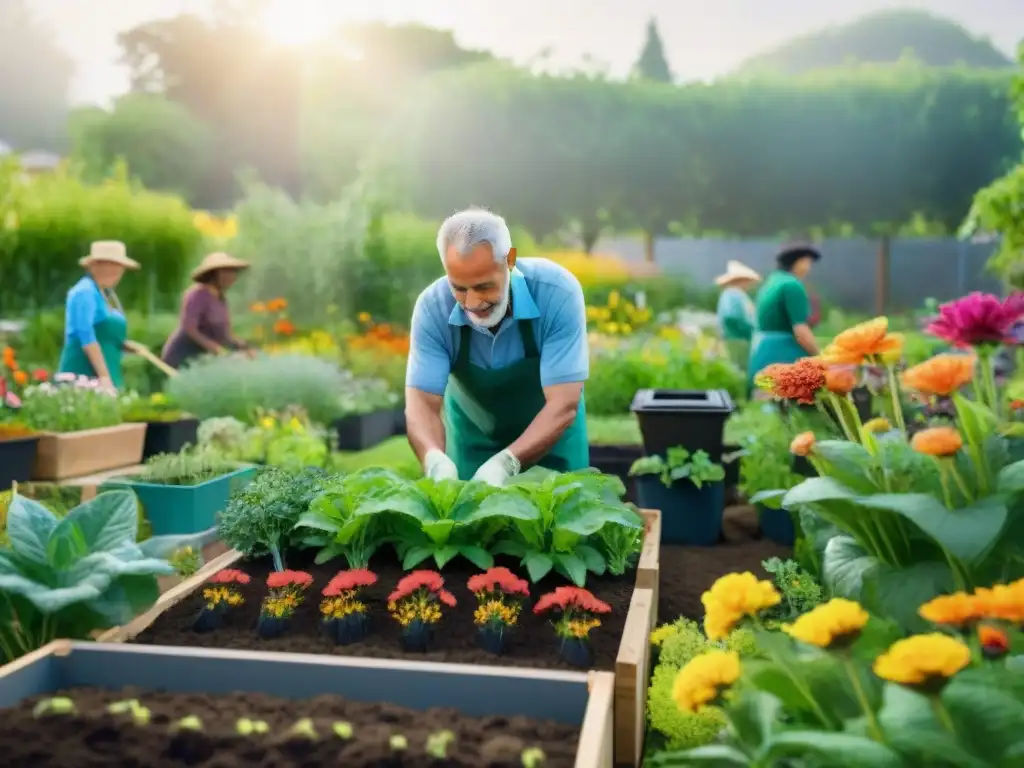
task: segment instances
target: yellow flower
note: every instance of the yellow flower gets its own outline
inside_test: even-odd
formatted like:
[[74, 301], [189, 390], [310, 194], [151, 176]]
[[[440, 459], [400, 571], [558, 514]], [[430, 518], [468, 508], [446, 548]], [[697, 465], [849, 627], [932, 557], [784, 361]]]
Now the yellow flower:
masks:
[[167, 396], [163, 393], [155, 393], [151, 395], [150, 400], [151, 404], [156, 405], [163, 405], [167, 404]]
[[863, 430], [867, 433], [872, 434], [888, 432], [892, 430], [892, 426], [888, 419], [881, 417], [877, 417], [870, 420], [863, 425]]
[[978, 614], [986, 618], [1003, 620], [1017, 624], [1024, 624], [1024, 578], [1008, 585], [996, 585], [991, 588], [980, 588], [975, 591]]
[[370, 322], [372, 318], [370, 313], [364, 311], [359, 313], [357, 317], [359, 322], [365, 324]]
[[856, 602], [840, 598], [833, 599], [798, 617], [794, 623], [783, 625], [783, 631], [799, 641], [827, 649], [835, 644], [847, 644], [854, 639], [868, 622], [869, 614]]
[[274, 429], [276, 426], [276, 420], [272, 417], [267, 416], [261, 419], [260, 423], [263, 428], [268, 429]]
[[660, 626], [651, 632], [650, 641], [653, 646], [660, 647], [667, 639], [676, 635], [679, 631], [678, 625], [671, 623]]
[[619, 303], [620, 299], [619, 291], [615, 290], [610, 293], [607, 304], [610, 309], [615, 309]]
[[746, 616], [754, 616], [761, 611], [776, 605], [781, 601], [781, 597], [770, 581], [759, 581], [752, 572], [728, 574], [718, 579], [707, 592], [703, 594], [701, 599], [705, 609], [704, 629], [706, 634], [710, 640], [719, 640], [727, 636], [739, 621]]
[[672, 698], [682, 712], [695, 712], [719, 699], [723, 689], [738, 681], [741, 672], [739, 656], [735, 651], [727, 651], [715, 649], [696, 656], [679, 671], [673, 685]]
[[937, 597], [919, 607], [919, 615], [927, 621], [936, 624], [957, 627], [970, 623], [981, 617], [979, 611], [982, 602], [977, 598], [962, 591]]
[[908, 686], [921, 687], [934, 690], [971, 663], [971, 649], [962, 642], [941, 632], [912, 636], [894, 643], [885, 653], [876, 658], [872, 668], [877, 676], [888, 681]]

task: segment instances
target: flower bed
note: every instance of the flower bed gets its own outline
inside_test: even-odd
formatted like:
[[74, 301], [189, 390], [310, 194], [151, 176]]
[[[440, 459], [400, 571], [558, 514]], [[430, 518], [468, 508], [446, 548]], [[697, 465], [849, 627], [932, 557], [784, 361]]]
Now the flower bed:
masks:
[[6, 707], [0, 728], [0, 746], [13, 766], [38, 761], [40, 744], [48, 744], [46, 764], [55, 768], [72, 768], [110, 758], [110, 737], [116, 738], [118, 761], [152, 765], [262, 762], [282, 766], [341, 764], [355, 768], [383, 765], [499, 766], [611, 768], [610, 744], [611, 676], [484, 669], [409, 663], [399, 668], [321, 657], [285, 657], [267, 654], [85, 644], [58, 642], [0, 671], [0, 706]]

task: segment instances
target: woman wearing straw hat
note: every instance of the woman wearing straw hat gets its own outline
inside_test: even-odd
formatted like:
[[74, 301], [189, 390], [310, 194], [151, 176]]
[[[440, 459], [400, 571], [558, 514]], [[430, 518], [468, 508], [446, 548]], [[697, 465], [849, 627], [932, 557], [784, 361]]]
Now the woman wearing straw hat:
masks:
[[98, 241], [91, 244], [90, 253], [78, 262], [88, 272], [68, 291], [65, 314], [65, 340], [58, 368], [59, 372], [94, 377], [106, 388], [120, 388], [123, 383], [121, 363], [127, 337], [127, 324], [123, 308], [115, 292], [116, 287], [126, 270], [137, 270], [141, 265], [128, 257], [124, 243], [113, 241]]
[[746, 370], [750, 343], [756, 320], [756, 310], [748, 291], [762, 279], [756, 271], [737, 261], [729, 260], [725, 273], [716, 278], [716, 284], [722, 288], [717, 307], [717, 315], [722, 335], [728, 347], [732, 358], [742, 370]]
[[207, 353], [222, 354], [229, 350], [242, 350], [251, 354], [250, 347], [232, 334], [229, 311], [224, 294], [234, 283], [241, 272], [250, 266], [247, 262], [222, 252], [208, 254], [190, 276], [194, 283], [183, 296], [179, 325], [166, 342], [161, 355], [164, 362], [174, 368], [178, 368], [187, 361]]
[[811, 304], [804, 281], [814, 263], [821, 259], [820, 253], [810, 246], [796, 245], [784, 248], [776, 257], [778, 268], [765, 280], [756, 297], [757, 329], [753, 336], [748, 375], [748, 386], [752, 388], [755, 376], [767, 366], [777, 363], [792, 363], [804, 357], [817, 355], [819, 351], [815, 337], [809, 325]]

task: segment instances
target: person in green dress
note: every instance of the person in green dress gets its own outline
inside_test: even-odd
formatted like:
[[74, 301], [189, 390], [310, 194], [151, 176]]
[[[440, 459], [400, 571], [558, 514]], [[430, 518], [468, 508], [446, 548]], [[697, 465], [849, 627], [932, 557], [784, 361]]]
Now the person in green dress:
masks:
[[817, 355], [819, 351], [816, 340], [808, 323], [811, 313], [810, 299], [804, 281], [814, 264], [820, 260], [821, 254], [812, 247], [801, 245], [784, 248], [776, 258], [778, 268], [765, 280], [756, 297], [756, 314], [757, 328], [753, 334], [747, 380], [748, 388], [752, 389], [755, 376], [769, 365], [795, 362], [804, 357]]
[[80, 260], [80, 264], [87, 272], [69, 291], [66, 298], [64, 344], [57, 373], [81, 375], [97, 379], [102, 388], [114, 390], [123, 387], [122, 358], [127, 343], [127, 324], [124, 312], [115, 290], [125, 271], [139, 269], [141, 265], [128, 257], [125, 244], [115, 241], [100, 241], [92, 243], [89, 255]]
[[737, 261], [729, 261], [725, 273], [716, 278], [716, 284], [722, 288], [716, 311], [721, 333], [733, 361], [744, 371], [747, 367], [750, 343], [756, 322], [756, 308], [748, 293], [762, 279], [756, 271]]

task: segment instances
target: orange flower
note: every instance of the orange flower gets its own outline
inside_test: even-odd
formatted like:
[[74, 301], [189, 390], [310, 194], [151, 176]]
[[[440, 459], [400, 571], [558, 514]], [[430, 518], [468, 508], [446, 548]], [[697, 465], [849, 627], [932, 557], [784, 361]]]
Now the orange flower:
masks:
[[257, 314], [261, 314], [266, 313], [267, 309], [264, 303], [260, 302], [255, 302], [250, 307], [250, 311]]
[[975, 593], [979, 614], [986, 618], [1011, 622], [1017, 624], [1024, 624], [1024, 578], [1008, 585], [998, 584], [990, 588], [978, 588]]
[[29, 380], [29, 374], [22, 370], [15, 370], [13, 373], [13, 378], [15, 383], [20, 386], [23, 386], [27, 384]]
[[858, 380], [856, 374], [852, 369], [844, 367], [830, 367], [825, 371], [826, 379], [826, 386], [830, 392], [839, 395], [845, 395], [849, 393], [857, 386]]
[[852, 364], [857, 365], [877, 359], [888, 361], [898, 358], [902, 351], [904, 340], [902, 334], [888, 333], [888, 318], [879, 317], [854, 326], [838, 334], [819, 356], [822, 361], [833, 364]]
[[9, 368], [12, 369], [16, 368], [16, 358], [15, 353], [12, 347], [6, 346], [3, 350], [2, 357], [4, 365]]
[[292, 322], [285, 318], [280, 318], [274, 324], [273, 329], [274, 333], [283, 336], [289, 336], [294, 334], [296, 330], [295, 326]]
[[816, 443], [816, 438], [813, 432], [807, 431], [795, 437], [790, 444], [790, 452], [794, 455], [804, 457], [808, 456], [813, 450]]
[[962, 438], [959, 432], [951, 427], [940, 426], [923, 430], [914, 435], [911, 442], [912, 448], [922, 454], [940, 458], [952, 456], [960, 450], [963, 444]]
[[267, 302], [266, 307], [267, 311], [273, 313], [285, 311], [288, 306], [288, 302], [283, 298], [276, 298]]
[[1024, 400], [1017, 399], [1011, 402], [1009, 407], [1011, 412], [1014, 412], [1024, 407]]
[[818, 361], [808, 358], [804, 358], [790, 365], [772, 365], [761, 372], [760, 377], [770, 382], [772, 395], [781, 399], [792, 400], [805, 404], [814, 404], [816, 393], [826, 386], [825, 366]]
[[901, 378], [903, 385], [922, 394], [946, 397], [957, 391], [966, 384], [972, 381], [975, 363], [974, 355], [940, 354], [904, 372]]
[[981, 601], [974, 596], [961, 591], [953, 594], [939, 596], [920, 606], [919, 615], [926, 620], [934, 624], [958, 627], [975, 622], [981, 615]]
[[994, 660], [1000, 658], [1008, 653], [1010, 649], [1010, 641], [1006, 632], [1001, 628], [990, 625], [983, 624], [978, 627], [978, 638], [982, 651], [986, 658]]

